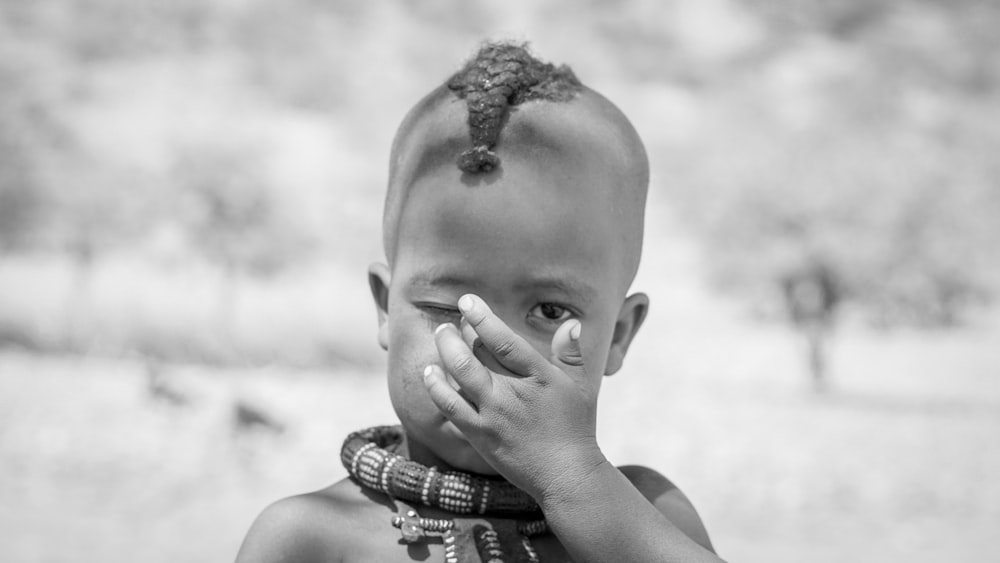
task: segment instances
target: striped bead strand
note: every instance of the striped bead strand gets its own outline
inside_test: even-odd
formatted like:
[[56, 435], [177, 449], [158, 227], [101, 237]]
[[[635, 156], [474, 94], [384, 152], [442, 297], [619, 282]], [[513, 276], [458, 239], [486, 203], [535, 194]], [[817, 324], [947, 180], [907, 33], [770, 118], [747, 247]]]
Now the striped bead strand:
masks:
[[457, 538], [453, 533], [449, 532], [445, 534], [443, 541], [444, 547], [445, 563], [460, 563], [458, 558], [457, 549]]
[[473, 527], [473, 534], [478, 552], [483, 563], [504, 563], [504, 552], [496, 531], [481, 525], [478, 525]]
[[400, 426], [381, 426], [353, 433], [346, 439], [341, 451], [342, 463], [352, 476], [365, 486], [402, 500], [445, 509], [461, 514], [478, 514], [498, 516], [540, 514], [540, 509], [534, 499], [505, 480], [485, 478], [481, 476], [452, 471], [442, 472], [433, 467], [427, 467], [383, 448], [403, 443], [403, 432]]
[[430, 495], [437, 473], [435, 466], [428, 469], [428, 470], [421, 489], [421, 502], [426, 506], [432, 506], [430, 500]]
[[549, 531], [547, 523], [544, 519], [540, 520], [521, 522], [517, 524], [517, 531], [521, 534], [528, 537], [532, 537], [545, 534]]
[[522, 545], [528, 558], [529, 563], [540, 563], [539, 557], [528, 537], [522, 537]]

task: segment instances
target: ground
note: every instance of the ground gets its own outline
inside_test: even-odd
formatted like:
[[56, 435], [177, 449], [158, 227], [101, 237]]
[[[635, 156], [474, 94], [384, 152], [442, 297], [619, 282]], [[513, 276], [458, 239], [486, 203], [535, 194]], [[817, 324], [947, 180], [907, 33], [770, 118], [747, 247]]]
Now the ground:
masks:
[[[654, 255], [636, 286], [653, 294], [653, 315], [636, 342], [623, 372], [604, 382], [599, 422], [601, 443], [612, 461], [655, 466], [682, 487], [701, 513], [721, 556], [733, 562], [784, 562], [984, 560], [1000, 552], [1000, 485], [994, 477], [1000, 473], [1000, 351], [997, 325], [986, 320], [968, 328], [944, 332], [877, 332], [857, 322], [843, 326], [834, 342], [832, 388], [823, 396], [812, 393], [793, 339], [784, 327], [743, 318], [735, 305], [711, 297], [690, 278], [669, 273], [686, 267], [681, 256], [672, 254], [675, 266], [660, 268]], [[146, 361], [127, 357], [53, 356], [7, 347], [0, 358], [0, 560], [26, 563], [50, 561], [222, 561], [232, 559], [252, 519], [267, 503], [287, 495], [319, 488], [345, 476], [337, 456], [342, 438], [352, 429], [393, 420], [379, 365], [305, 370], [270, 366], [241, 369], [181, 364], [162, 365], [161, 386], [150, 386]], [[238, 404], [271, 420], [256, 425], [235, 415]], [[655, 286], [653, 280], [670, 280], [669, 293]]]

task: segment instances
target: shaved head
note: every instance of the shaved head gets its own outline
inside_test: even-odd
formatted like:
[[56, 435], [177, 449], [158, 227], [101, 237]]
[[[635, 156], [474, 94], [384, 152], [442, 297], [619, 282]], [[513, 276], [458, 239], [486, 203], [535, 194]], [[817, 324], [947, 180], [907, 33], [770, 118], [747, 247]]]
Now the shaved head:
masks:
[[626, 117], [610, 101], [580, 83], [568, 68], [545, 64], [530, 56], [522, 45], [488, 44], [458, 73], [419, 102], [407, 115], [394, 138], [383, 221], [384, 248], [391, 267], [395, 259], [400, 219], [407, 207], [415, 183], [430, 176], [437, 182], [462, 184], [469, 190], [495, 190], [522, 181], [513, 174], [504, 174], [508, 169], [521, 174], [533, 170], [548, 174], [582, 175], [589, 179], [575, 191], [560, 194], [568, 208], [574, 208], [579, 197], [597, 203], [615, 228], [609, 229], [621, 258], [621, 265], [629, 283], [636, 272], [641, 248], [644, 208], [649, 176], [647, 157], [641, 141]]

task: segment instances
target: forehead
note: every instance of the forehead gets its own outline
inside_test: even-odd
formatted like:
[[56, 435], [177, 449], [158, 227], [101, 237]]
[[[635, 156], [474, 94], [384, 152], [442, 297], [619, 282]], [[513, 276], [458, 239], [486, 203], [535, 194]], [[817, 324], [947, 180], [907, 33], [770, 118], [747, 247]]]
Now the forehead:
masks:
[[386, 255], [395, 273], [404, 258], [403, 250], [430, 260], [429, 250], [439, 251], [434, 260], [442, 262], [461, 255], [468, 268], [470, 256], [493, 256], [524, 263], [530, 253], [536, 268], [559, 261], [576, 267], [575, 275], [611, 276], [624, 293], [635, 274], [641, 252], [645, 195], [648, 182], [648, 163], [640, 139], [619, 109], [598, 94], [586, 89], [575, 99], [566, 103], [528, 102], [518, 106], [502, 129], [495, 150], [500, 158], [500, 167], [486, 174], [466, 175], [456, 167], [456, 157], [470, 145], [465, 105], [446, 92], [434, 92], [409, 113], [394, 140], [383, 224]]
[[620, 284], [622, 243], [614, 211], [613, 190], [604, 184], [609, 179], [588, 167], [555, 166], [558, 155], [541, 158], [536, 154], [531, 157], [505, 156], [501, 170], [480, 182], [469, 185], [468, 179], [453, 165], [440, 166], [419, 177], [411, 187], [411, 194], [400, 220], [395, 269], [415, 283], [440, 282], [481, 286], [514, 287], [521, 286], [546, 287], [579, 294], [608, 292]]

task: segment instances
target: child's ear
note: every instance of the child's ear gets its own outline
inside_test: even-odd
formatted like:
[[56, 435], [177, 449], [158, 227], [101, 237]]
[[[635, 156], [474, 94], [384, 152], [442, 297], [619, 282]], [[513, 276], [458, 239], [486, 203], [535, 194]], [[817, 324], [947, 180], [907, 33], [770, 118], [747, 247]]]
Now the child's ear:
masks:
[[370, 287], [377, 311], [379, 329], [378, 330], [378, 340], [379, 344], [384, 350], [388, 350], [388, 327], [387, 323], [388, 313], [388, 303], [391, 272], [386, 264], [378, 263], [374, 263], [369, 266], [368, 274]]
[[629, 346], [632, 340], [644, 321], [649, 307], [649, 299], [644, 293], [636, 293], [626, 298], [619, 313], [614, 330], [604, 375], [612, 375], [620, 369]]

